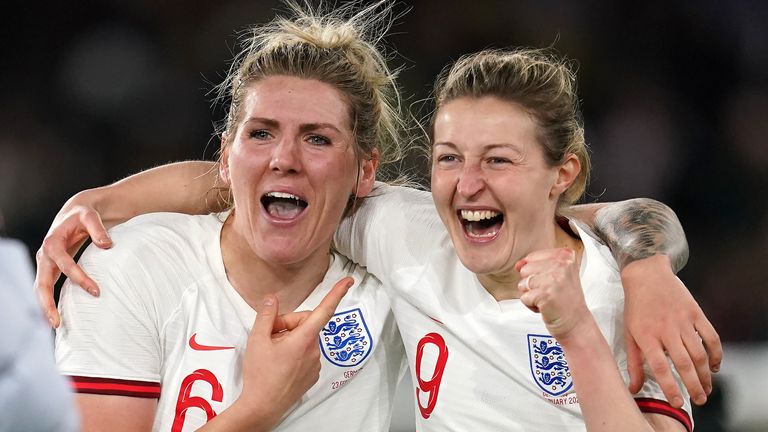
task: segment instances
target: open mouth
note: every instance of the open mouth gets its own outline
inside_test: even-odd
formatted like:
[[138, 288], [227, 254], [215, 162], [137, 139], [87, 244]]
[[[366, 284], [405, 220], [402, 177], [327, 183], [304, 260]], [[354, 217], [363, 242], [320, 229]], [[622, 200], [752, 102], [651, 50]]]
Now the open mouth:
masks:
[[261, 201], [262, 205], [268, 214], [278, 219], [283, 219], [287, 220], [294, 219], [300, 215], [306, 208], [308, 204], [305, 200], [295, 195], [284, 192], [268, 192], [261, 197]]
[[465, 233], [469, 238], [478, 239], [489, 239], [495, 237], [502, 227], [504, 220], [503, 213], [492, 210], [460, 210], [457, 212]]

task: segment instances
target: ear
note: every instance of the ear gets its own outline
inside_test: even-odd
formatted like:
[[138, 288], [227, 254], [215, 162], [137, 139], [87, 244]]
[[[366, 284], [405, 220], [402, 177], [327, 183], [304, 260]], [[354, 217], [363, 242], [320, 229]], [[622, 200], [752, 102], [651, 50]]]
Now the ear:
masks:
[[355, 192], [356, 197], [363, 197], [368, 195], [372, 190], [375, 184], [375, 175], [380, 159], [379, 150], [374, 148], [371, 153], [371, 157], [360, 162], [360, 167]]
[[569, 154], [564, 162], [560, 166], [556, 168], [556, 178], [549, 195], [554, 198], [558, 197], [566, 191], [576, 179], [581, 170], [580, 163], [577, 156], [573, 154]]
[[229, 146], [226, 145], [228, 135], [226, 133], [222, 135], [221, 142], [221, 155], [219, 165], [219, 176], [222, 182], [227, 186], [231, 186], [231, 182], [229, 168]]

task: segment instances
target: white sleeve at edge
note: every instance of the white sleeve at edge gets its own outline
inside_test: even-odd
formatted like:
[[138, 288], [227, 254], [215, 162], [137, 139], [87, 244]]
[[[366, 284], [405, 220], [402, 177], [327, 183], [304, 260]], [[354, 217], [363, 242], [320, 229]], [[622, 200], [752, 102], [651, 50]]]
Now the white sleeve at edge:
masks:
[[101, 297], [93, 297], [68, 279], [62, 290], [59, 307], [62, 317], [62, 324], [56, 335], [56, 359], [62, 373], [66, 375], [160, 382], [160, 347], [158, 326], [153, 320], [151, 300], [146, 286], [137, 286], [152, 283], [146, 280], [147, 274], [138, 256], [125, 243], [119, 248], [103, 251], [91, 245], [84, 253], [79, 263], [101, 288]]
[[359, 264], [365, 266], [369, 272], [377, 276], [382, 282], [387, 283], [391, 274], [401, 268], [424, 263], [427, 256], [445, 236], [445, 229], [435, 211], [430, 192], [405, 187], [391, 186], [378, 182], [373, 192], [365, 198], [359, 208], [349, 217], [344, 218], [335, 236], [335, 245], [340, 252]]

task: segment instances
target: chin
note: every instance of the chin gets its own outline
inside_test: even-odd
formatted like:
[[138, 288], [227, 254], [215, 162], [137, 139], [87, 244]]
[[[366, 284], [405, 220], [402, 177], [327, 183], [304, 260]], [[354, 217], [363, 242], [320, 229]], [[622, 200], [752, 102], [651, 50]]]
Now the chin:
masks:
[[291, 242], [275, 241], [267, 248], [261, 248], [261, 251], [258, 253], [264, 261], [275, 264], [283, 265], [296, 263], [307, 257], [303, 254], [299, 254], [296, 252], [305, 250], [298, 245]]
[[456, 252], [459, 259], [466, 268], [476, 274], [486, 274], [495, 272], [499, 267], [496, 263], [492, 262], [481, 254], [471, 250], [457, 250]]

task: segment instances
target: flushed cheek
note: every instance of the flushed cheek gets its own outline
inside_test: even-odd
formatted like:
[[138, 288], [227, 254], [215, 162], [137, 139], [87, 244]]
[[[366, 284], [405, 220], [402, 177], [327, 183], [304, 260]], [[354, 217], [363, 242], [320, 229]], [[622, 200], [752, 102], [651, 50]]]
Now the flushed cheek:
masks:
[[456, 189], [455, 188], [456, 181], [453, 181], [445, 175], [437, 175], [433, 174], [432, 179], [432, 190], [433, 200], [437, 209], [441, 212], [450, 210], [452, 198]]

